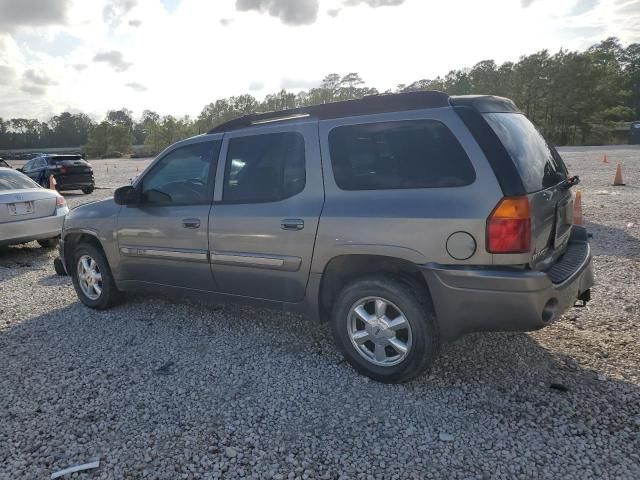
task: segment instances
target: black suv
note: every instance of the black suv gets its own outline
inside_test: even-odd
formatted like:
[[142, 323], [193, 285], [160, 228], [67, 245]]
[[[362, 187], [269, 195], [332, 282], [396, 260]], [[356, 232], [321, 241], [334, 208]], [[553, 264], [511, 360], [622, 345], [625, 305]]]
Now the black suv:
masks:
[[25, 164], [21, 171], [39, 184], [46, 188], [49, 188], [49, 180], [52, 175], [56, 182], [56, 188], [58, 191], [69, 190], [82, 190], [83, 193], [88, 194], [92, 193], [95, 187], [94, 175], [91, 164], [85, 161], [81, 155], [42, 155], [34, 158]]

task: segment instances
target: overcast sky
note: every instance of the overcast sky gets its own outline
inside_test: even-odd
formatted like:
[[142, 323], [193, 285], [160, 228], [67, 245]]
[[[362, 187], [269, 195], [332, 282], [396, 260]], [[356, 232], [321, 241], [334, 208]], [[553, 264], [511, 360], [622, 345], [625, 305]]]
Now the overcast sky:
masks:
[[543, 49], [581, 49], [609, 36], [617, 36], [626, 44], [640, 41], [640, 0], [165, 0], [0, 0], [0, 117], [34, 117], [45, 119], [64, 110], [83, 111], [100, 120], [107, 110], [128, 106], [136, 115], [148, 107], [162, 114], [197, 115], [205, 104], [219, 98], [249, 92], [259, 98], [283, 88], [294, 90], [315, 86], [327, 73], [359, 72], [369, 85], [383, 90], [424, 78], [432, 78], [491, 57], [501, 63]]

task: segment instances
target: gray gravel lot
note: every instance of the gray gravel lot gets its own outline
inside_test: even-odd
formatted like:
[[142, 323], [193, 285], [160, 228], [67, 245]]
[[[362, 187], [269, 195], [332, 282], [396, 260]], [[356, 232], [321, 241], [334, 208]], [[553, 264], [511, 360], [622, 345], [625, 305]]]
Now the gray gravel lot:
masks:
[[[508, 333], [471, 335], [446, 347], [430, 374], [400, 387], [377, 384], [355, 373], [336, 352], [328, 328], [292, 315], [242, 307], [205, 305], [153, 297], [133, 296], [125, 304], [106, 312], [91, 311], [78, 303], [69, 278], [55, 276], [51, 262], [56, 254], [32, 244], [0, 250], [0, 479], [42, 478], [69, 466], [99, 458], [101, 467], [73, 478], [283, 478], [612, 479], [640, 479], [640, 181], [640, 148], [570, 148], [562, 152], [572, 172], [581, 175], [585, 223], [593, 235], [597, 281], [592, 301], [586, 309], [573, 309], [548, 329], [528, 334]], [[120, 186], [145, 166], [146, 160], [93, 161], [99, 187]], [[89, 196], [65, 194], [71, 206], [112, 194], [107, 187]], [[617, 161], [624, 162], [625, 187], [610, 187]], [[606, 150], [610, 165], [600, 164]]]

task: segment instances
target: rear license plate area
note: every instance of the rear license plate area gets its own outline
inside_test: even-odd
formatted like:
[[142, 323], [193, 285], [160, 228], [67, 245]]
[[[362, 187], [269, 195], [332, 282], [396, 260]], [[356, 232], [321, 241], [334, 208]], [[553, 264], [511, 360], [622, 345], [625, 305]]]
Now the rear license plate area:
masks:
[[13, 216], [32, 214], [34, 210], [33, 202], [18, 202], [16, 203], [11, 203], [7, 204], [9, 210], [9, 214]]

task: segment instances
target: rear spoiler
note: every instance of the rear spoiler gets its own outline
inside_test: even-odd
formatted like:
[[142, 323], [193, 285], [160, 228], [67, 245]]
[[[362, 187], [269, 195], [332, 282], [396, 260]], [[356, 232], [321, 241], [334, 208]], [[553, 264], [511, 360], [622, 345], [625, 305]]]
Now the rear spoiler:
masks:
[[497, 96], [485, 95], [464, 95], [462, 96], [454, 96], [450, 97], [450, 104], [454, 107], [471, 107], [480, 113], [522, 113], [517, 107], [513, 101], [507, 98]]

